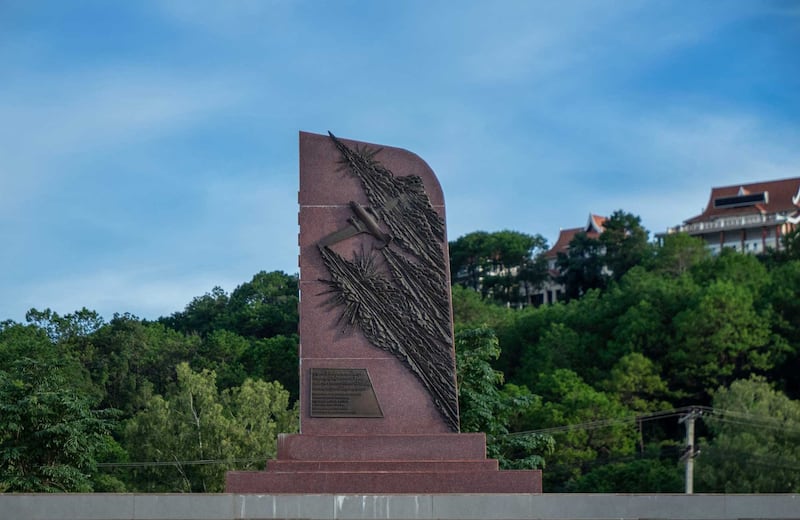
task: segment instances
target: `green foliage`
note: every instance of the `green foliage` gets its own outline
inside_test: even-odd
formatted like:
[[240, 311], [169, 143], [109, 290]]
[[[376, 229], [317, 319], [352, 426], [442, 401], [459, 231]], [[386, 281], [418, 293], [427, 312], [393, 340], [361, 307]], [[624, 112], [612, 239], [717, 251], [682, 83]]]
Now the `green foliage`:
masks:
[[712, 257], [703, 240], [697, 237], [693, 237], [685, 233], [677, 233], [664, 236], [663, 244], [655, 250], [651, 264], [654, 271], [674, 276], [679, 276], [691, 270], [694, 266], [707, 261]]
[[491, 254], [491, 242], [489, 233], [482, 231], [476, 231], [460, 237], [455, 241], [449, 243], [450, 268], [451, 275], [454, 281], [460, 280], [458, 284], [476, 291], [480, 291], [482, 272], [489, 267], [488, 261]]
[[676, 333], [673, 321], [676, 315], [686, 309], [689, 304], [693, 302], [700, 288], [689, 274], [675, 276], [661, 272], [651, 272], [639, 267], [632, 269], [612, 288], [603, 296], [609, 303], [607, 307], [612, 311], [603, 319], [614, 326], [606, 334], [607, 342], [602, 351], [606, 357], [610, 357], [611, 364], [604, 363], [604, 367], [608, 367], [627, 354], [640, 352], [655, 364], [660, 365], [672, 345], [676, 344], [675, 337]]
[[706, 442], [701, 444], [702, 451], [696, 462], [697, 474], [697, 490], [704, 492], [747, 493], [796, 493], [800, 491], [800, 402], [789, 399], [782, 393], [775, 390], [761, 377], [753, 377], [736, 381], [726, 388], [721, 388], [715, 393], [713, 403], [714, 414], [704, 419], [714, 436]]
[[666, 460], [655, 458], [644, 458], [623, 462], [618, 462], [602, 465], [577, 478], [568, 488], [570, 492], [583, 493], [678, 493], [683, 491], [684, 487], [681, 470], [674, 460]]
[[494, 329], [500, 328], [515, 317], [515, 311], [505, 306], [501, 306], [481, 298], [479, 293], [471, 289], [466, 288], [460, 285], [453, 285], [452, 290], [452, 295], [454, 323], [457, 328], [478, 328], [482, 326], [488, 326]]
[[581, 232], [576, 234], [570, 242], [567, 253], [558, 252], [556, 264], [560, 275], [555, 279], [565, 287], [565, 299], [570, 300], [577, 299], [593, 290], [603, 289], [607, 286], [608, 278], [603, 257], [603, 244], [597, 239], [589, 237], [586, 233]]
[[765, 266], [755, 256], [738, 253], [732, 249], [726, 248], [718, 255], [707, 261], [696, 264], [692, 270], [692, 274], [696, 281], [703, 285], [709, 285], [717, 281], [727, 281], [750, 292], [758, 303], [762, 295], [761, 291], [768, 285], [770, 276]]
[[[714, 492], [798, 492], [797, 468], [800, 331], [800, 261], [796, 252], [799, 232], [786, 236], [787, 250], [754, 257], [726, 251], [712, 258], [699, 240], [683, 234], [668, 235], [660, 246], [650, 244], [638, 218], [618, 210], [606, 222], [606, 233], [597, 241], [580, 234], [558, 265], [570, 296], [568, 303], [513, 309], [541, 281], [543, 238], [510, 231], [472, 233], [450, 244], [452, 273], [462, 275], [453, 291], [462, 430], [486, 432], [488, 453], [506, 468], [543, 467], [546, 491], [617, 492], [676, 492], [682, 489], [681, 469], [668, 445], [683, 446], [683, 430], [675, 420], [634, 421], [634, 416], [686, 405], [713, 406], [717, 412], [698, 421], [698, 435], [706, 435], [696, 465], [696, 490]], [[108, 322], [86, 308], [67, 315], [31, 309], [24, 324], [0, 321], [0, 490], [184, 491], [219, 490], [227, 468], [259, 468], [274, 452], [274, 435], [296, 429], [296, 410], [291, 405], [298, 397], [297, 277], [262, 271], [228, 295], [221, 287], [191, 301], [184, 310], [153, 323], [128, 315], [116, 315]], [[121, 416], [93, 409], [119, 408]], [[98, 465], [131, 462], [135, 468]], [[139, 467], [136, 463], [155, 461], [163, 465]], [[526, 432], [553, 431], [553, 437]]]
[[26, 313], [26, 321], [40, 329], [46, 332], [51, 341], [55, 342], [66, 343], [77, 338], [84, 338], [96, 331], [103, 325], [104, 321], [99, 314], [84, 307], [80, 310], [72, 314], [68, 314], [62, 317], [48, 308], [42, 311], [31, 309]]
[[540, 235], [530, 235], [514, 231], [505, 230], [491, 233], [480, 231], [468, 234], [449, 244], [451, 272], [453, 280], [458, 284], [479, 292], [485, 297], [507, 304], [518, 304], [524, 302], [547, 278], [547, 265], [542, 253], [547, 250], [546, 240]]
[[242, 336], [224, 329], [218, 329], [208, 333], [207, 337], [201, 342], [194, 365], [196, 369], [205, 369], [213, 371], [217, 374], [217, 384], [224, 389], [240, 385], [247, 376], [248, 371], [242, 363], [242, 359], [250, 348], [250, 342]]
[[484, 328], [461, 331], [456, 338], [456, 354], [461, 430], [465, 432], [485, 432], [487, 439], [487, 452], [490, 457], [498, 459], [503, 468], [535, 468], [544, 466], [544, 457], [553, 451], [553, 441], [552, 437], [536, 434], [509, 435], [509, 426], [516, 417], [538, 404], [538, 398], [524, 388], [512, 386], [502, 388], [503, 374], [491, 368], [490, 361], [497, 358], [500, 353], [496, 337], [491, 330]]
[[545, 474], [545, 484], [549, 491], [565, 491], [569, 485], [598, 460], [615, 458], [633, 454], [638, 436], [633, 421], [627, 421], [633, 414], [617, 401], [614, 396], [597, 390], [584, 382], [577, 374], [567, 369], [558, 369], [551, 373], [542, 375], [533, 391], [541, 396], [541, 405], [527, 413], [527, 424], [542, 428], [553, 428], [568, 425], [592, 423], [592, 428], [567, 429], [556, 434], [556, 449], [548, 461], [548, 470]]
[[535, 343], [523, 353], [521, 368], [517, 374], [516, 381], [523, 381], [527, 384], [536, 387], [541, 377], [558, 369], [571, 366], [582, 349], [582, 342], [581, 335], [563, 322], [553, 321], [546, 325]]
[[634, 352], [622, 357], [612, 369], [602, 388], [611, 395], [615, 395], [620, 402], [628, 409], [639, 413], [652, 412], [671, 408], [671, 404], [663, 399], [670, 393], [667, 384], [661, 377], [656, 366], [651, 360], [640, 353]]
[[299, 396], [299, 359], [298, 355], [299, 339], [297, 333], [286, 336], [280, 335], [270, 338], [251, 340], [248, 348], [241, 357], [241, 363], [247, 369], [248, 377], [261, 379], [265, 381], [278, 381], [290, 394], [292, 400], [297, 400]]
[[565, 286], [565, 296], [567, 300], [579, 298], [593, 290], [604, 290], [613, 281], [618, 281], [632, 268], [652, 261], [653, 248], [648, 242], [649, 231], [642, 227], [640, 217], [617, 209], [604, 223], [604, 231], [596, 238], [589, 237], [585, 232], [577, 233], [570, 242], [568, 252], [558, 252], [556, 264], [559, 274], [557, 281]]
[[631, 269], [648, 261], [652, 254], [652, 249], [648, 241], [648, 231], [642, 227], [640, 217], [620, 210], [616, 210], [603, 224], [604, 230], [598, 239], [604, 248], [603, 258], [611, 280], [619, 280]]
[[[668, 409], [674, 404], [709, 405], [715, 388], [754, 374], [763, 374], [794, 398], [800, 397], [800, 385], [796, 376], [800, 338], [800, 310], [796, 296], [800, 291], [800, 262], [785, 255], [774, 255], [763, 262], [754, 257], [726, 251], [712, 258], [700, 240], [684, 235], [669, 235], [658, 248], [646, 244], [646, 234], [635, 217], [618, 211], [605, 225], [610, 234], [600, 241], [578, 235], [569, 255], [562, 256], [558, 264], [572, 300], [566, 303], [501, 314], [454, 289], [457, 331], [469, 324], [490, 323], [497, 333], [503, 351], [492, 366], [503, 371], [520, 388], [530, 388], [542, 398], [506, 420], [506, 427], [516, 431], [588, 423]], [[557, 449], [549, 459], [544, 481], [548, 490], [636, 491], [635, 476], [640, 472], [648, 490], [675, 490], [676, 459], [642, 456], [619, 463], [620, 457], [632, 457], [637, 443], [640, 450], [654, 438], [682, 442], [683, 431], [675, 424], [639, 424], [630, 421], [618, 431], [606, 430], [605, 443], [596, 430], [580, 428], [556, 435]], [[711, 442], [731, 442], [711, 431]]]
[[297, 430], [297, 413], [289, 407], [289, 394], [277, 383], [247, 380], [241, 386], [219, 393], [216, 384], [216, 374], [212, 371], [193, 372], [185, 362], [177, 366], [177, 384], [166, 397], [155, 395], [148, 400], [144, 409], [129, 420], [125, 428], [124, 443], [132, 459], [158, 463], [163, 465], [148, 466], [135, 470], [131, 485], [137, 490], [149, 492], [221, 492], [224, 487], [224, 475], [226, 471], [237, 468], [242, 469], [257, 467], [275, 454], [277, 433], [282, 432], [290, 433]]
[[232, 292], [228, 303], [226, 328], [242, 336], [262, 339], [280, 335], [287, 336], [297, 332], [299, 291], [297, 278], [278, 271], [268, 273], [263, 271], [256, 274], [250, 282], [240, 285]]
[[196, 334], [204, 338], [214, 331], [224, 329], [244, 337], [261, 339], [281, 335], [289, 335], [297, 332], [298, 281], [296, 276], [290, 276], [278, 271], [268, 273], [263, 271], [256, 274], [251, 281], [240, 285], [228, 296], [222, 288], [216, 287], [203, 296], [194, 298], [184, 311], [175, 313], [171, 316], [160, 320], [164, 324], [175, 330], [188, 334]]
[[92, 474], [96, 469], [97, 459], [114, 444], [110, 437], [112, 414], [108, 411], [94, 411], [91, 399], [71, 386], [60, 365], [22, 357], [0, 371], [0, 491], [11, 492], [84, 492], [93, 490]]
[[521, 381], [530, 387], [534, 378], [541, 372], [549, 371], [555, 366], [554, 359], [560, 356], [561, 349], [550, 349], [548, 345], [541, 345], [540, 340], [552, 324], [563, 323], [570, 311], [564, 304], [555, 304], [536, 307], [529, 307], [519, 311], [512, 311], [511, 318], [501, 323], [494, 325], [502, 350], [501, 354], [496, 365], [505, 374], [509, 381], [514, 382]]
[[148, 393], [164, 393], [175, 381], [175, 366], [179, 363], [194, 357], [200, 347], [200, 338], [195, 335], [186, 335], [166, 327], [160, 323], [147, 323], [129, 315], [115, 315], [111, 321], [93, 334], [91, 340], [91, 352], [84, 352], [84, 364], [92, 375], [95, 385], [102, 390], [104, 406], [121, 409], [127, 417], [139, 410], [144, 404], [143, 400]]
[[770, 325], [768, 319], [755, 308], [753, 295], [744, 287], [725, 280], [713, 282], [699, 294], [697, 300], [685, 310], [675, 316], [676, 341], [665, 359], [672, 382], [689, 394], [695, 401], [703, 399], [708, 390], [728, 383], [754, 370], [764, 371], [771, 367], [770, 344]]
[[[48, 309], [28, 311], [26, 326], [9, 321], [0, 323], [0, 362], [3, 393], [3, 462], [0, 490], [126, 491], [129, 484], [133, 490], [185, 490], [220, 489], [225, 468], [256, 467], [274, 454], [276, 433], [296, 431], [297, 411], [290, 406], [297, 394], [297, 279], [280, 273], [259, 273], [228, 296], [220, 288], [192, 301], [183, 312], [153, 323], [128, 315], [116, 315], [106, 324], [96, 312], [85, 309], [62, 316]], [[32, 367], [58, 367], [38, 370], [40, 381], [22, 378], [14, 371], [24, 359]], [[156, 456], [159, 452], [182, 455], [162, 466], [138, 466], [138, 462], [166, 461]], [[252, 377], [287, 380], [293, 391], [293, 396], [279, 385]], [[192, 409], [203, 419], [192, 431], [187, 430]], [[214, 463], [185, 464], [205, 455], [220, 456]], [[120, 413], [93, 412], [89, 405], [120, 409]], [[58, 457], [42, 448], [43, 443], [60, 452]], [[192, 373], [187, 361], [201, 371]], [[134, 469], [118, 465], [131, 461]], [[100, 462], [111, 465], [97, 469]], [[119, 426], [126, 420], [127, 431]], [[173, 422], [184, 420], [181, 427]]]
[[767, 300], [773, 323], [771, 340], [773, 344], [771, 351], [775, 361], [775, 366], [769, 373], [770, 379], [780, 386], [783, 391], [795, 398], [800, 398], [800, 380], [797, 376], [800, 360], [800, 300], [797, 296], [800, 292], [800, 260], [791, 260], [774, 268], [771, 273], [771, 280], [766, 290], [762, 291]]

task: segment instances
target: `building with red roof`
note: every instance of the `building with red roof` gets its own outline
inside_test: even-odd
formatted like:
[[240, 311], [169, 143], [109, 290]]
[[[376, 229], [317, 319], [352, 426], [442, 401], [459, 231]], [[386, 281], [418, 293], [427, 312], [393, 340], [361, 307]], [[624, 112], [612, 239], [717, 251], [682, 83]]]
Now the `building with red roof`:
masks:
[[683, 224], [669, 229], [666, 234], [682, 232], [702, 238], [713, 253], [718, 253], [724, 248], [730, 248], [741, 252], [758, 254], [769, 249], [781, 249], [781, 237], [795, 229], [800, 220], [800, 177], [779, 180], [712, 188], [707, 206], [701, 214], [686, 220]]
[[582, 227], [564, 229], [560, 230], [556, 243], [547, 251], [543, 255], [547, 260], [550, 277], [537, 292], [532, 293], [532, 303], [536, 305], [546, 303], [553, 303], [560, 300], [564, 292], [564, 286], [555, 280], [560, 275], [556, 264], [559, 252], [565, 254], [569, 251], [569, 244], [578, 233], [584, 233], [590, 238], [596, 239], [604, 232], [604, 224], [608, 217], [598, 215], [590, 214], [586, 224]]

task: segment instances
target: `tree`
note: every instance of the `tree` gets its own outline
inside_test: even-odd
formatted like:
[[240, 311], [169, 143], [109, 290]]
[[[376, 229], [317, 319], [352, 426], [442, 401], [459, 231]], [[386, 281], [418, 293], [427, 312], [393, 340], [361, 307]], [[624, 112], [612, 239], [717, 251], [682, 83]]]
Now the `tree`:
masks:
[[94, 382], [102, 390], [103, 406], [121, 409], [127, 418], [142, 408], [147, 397], [153, 393], [163, 394], [176, 380], [175, 366], [181, 362], [193, 359], [201, 346], [201, 337], [192, 334], [188, 335], [171, 329], [161, 323], [145, 322], [131, 315], [115, 315], [111, 321], [93, 334], [91, 338], [93, 354], [85, 356], [84, 362]]
[[558, 369], [573, 366], [582, 349], [582, 340], [580, 334], [563, 322], [554, 321], [549, 324], [536, 342], [526, 349], [521, 358], [521, 365], [515, 381], [536, 388], [541, 377]]
[[634, 267], [617, 284], [603, 295], [611, 310], [604, 320], [614, 326], [607, 337], [607, 343], [598, 354], [604, 361], [611, 360], [612, 364], [627, 354], [637, 352], [643, 354], [655, 364], [660, 366], [673, 345], [677, 344], [674, 317], [696, 303], [698, 292], [702, 290], [688, 273], [678, 276], [658, 272], [648, 271], [641, 267]]
[[178, 331], [189, 334], [196, 334], [204, 338], [215, 330], [224, 329], [247, 338], [267, 338], [277, 335], [288, 335], [296, 332], [298, 319], [298, 281], [296, 276], [291, 276], [279, 271], [268, 272], [260, 271], [251, 280], [236, 287], [229, 297], [221, 287], [214, 287], [211, 292], [196, 298], [182, 311], [160, 320], [164, 324]]
[[237, 469], [263, 469], [268, 459], [275, 458], [277, 451], [277, 436], [282, 433], [296, 433], [299, 427], [299, 413], [298, 402], [292, 405], [291, 396], [278, 381], [268, 382], [261, 380], [247, 379], [241, 386], [225, 390], [220, 399], [226, 411], [231, 415], [233, 422], [231, 437], [237, 459]]
[[603, 383], [603, 389], [616, 396], [625, 407], [633, 411], [643, 413], [656, 411], [671, 408], [671, 404], [663, 399], [669, 394], [668, 385], [661, 377], [655, 364], [642, 354], [634, 352], [623, 356], [612, 369], [609, 378]]
[[616, 210], [603, 224], [604, 230], [598, 239], [604, 250], [604, 257], [605, 265], [609, 272], [612, 280], [619, 280], [633, 267], [642, 264], [650, 258], [651, 250], [648, 240], [649, 231], [642, 227], [640, 217], [620, 210]]
[[633, 415], [611, 395], [594, 389], [569, 369], [558, 369], [551, 373], [542, 375], [533, 391], [542, 397], [541, 404], [526, 415], [527, 425], [532, 428], [542, 429], [582, 424], [588, 427], [565, 428], [556, 435], [556, 448], [548, 463], [548, 471], [544, 473], [545, 485], [552, 492], [565, 491], [571, 483], [599, 461], [632, 455], [635, 450], [637, 435], [633, 421], [627, 421]]
[[222, 329], [218, 329], [210, 332], [206, 338], [202, 340], [196, 358], [192, 364], [197, 370], [207, 369], [216, 372], [218, 385], [223, 389], [241, 385], [248, 375], [248, 368], [252, 370], [252, 366], [245, 366], [243, 359], [250, 348], [250, 341], [235, 333]]
[[472, 289], [480, 292], [482, 274], [488, 267], [488, 262], [490, 255], [490, 234], [484, 231], [476, 231], [460, 237], [455, 241], [449, 243], [450, 270], [452, 279], [461, 285]]
[[[494, 366], [503, 372], [508, 381], [531, 388], [533, 379], [541, 372], [550, 370], [551, 364], [557, 356], [539, 341], [552, 325], [565, 322], [569, 310], [566, 305], [557, 304], [553, 305], [530, 306], [520, 311], [505, 309], [507, 318], [503, 321], [487, 322], [496, 332], [501, 348], [501, 354]], [[560, 348], [554, 352], [561, 352]]]
[[480, 231], [468, 234], [449, 244], [451, 264], [451, 274], [455, 282], [463, 286], [481, 292], [484, 297], [489, 297], [505, 304], [518, 304], [529, 296], [547, 277], [547, 266], [542, 254], [547, 248], [547, 241], [540, 235], [530, 235], [514, 231], [505, 230], [491, 233]]
[[513, 419], [538, 402], [538, 398], [530, 393], [526, 388], [513, 386], [503, 388], [503, 374], [493, 369], [489, 363], [499, 355], [498, 339], [487, 327], [461, 331], [456, 338], [456, 357], [461, 429], [465, 432], [485, 432], [487, 439], [487, 452], [490, 457], [498, 459], [503, 468], [535, 468], [544, 466], [545, 457], [554, 450], [552, 437], [536, 434], [511, 435], [508, 428]]
[[84, 307], [80, 310], [62, 317], [57, 313], [48, 308], [43, 311], [31, 308], [26, 314], [26, 321], [45, 331], [53, 342], [60, 342], [64, 343], [76, 338], [89, 336], [103, 325], [104, 321], [96, 311], [89, 310]]
[[724, 248], [720, 254], [707, 261], [696, 264], [692, 270], [692, 275], [698, 284], [706, 286], [716, 281], [728, 281], [750, 292], [753, 296], [756, 304], [761, 302], [762, 293], [768, 286], [770, 279], [766, 266], [753, 255], [739, 253], [732, 249]]
[[494, 299], [506, 304], [513, 304], [526, 303], [532, 291], [536, 290], [548, 277], [547, 264], [546, 260], [542, 255], [547, 249], [547, 241], [540, 235], [529, 235], [514, 231], [504, 230], [490, 235], [491, 239], [489, 243], [491, 247], [490, 259], [491, 267], [484, 277], [484, 286]]
[[296, 333], [288, 336], [279, 335], [271, 338], [251, 340], [248, 348], [241, 357], [241, 363], [247, 370], [248, 377], [268, 381], [278, 381], [289, 393], [292, 401], [299, 399], [299, 358], [298, 349], [299, 337]]
[[454, 321], [456, 327], [474, 328], [486, 325], [493, 328], [510, 320], [512, 315], [510, 309], [483, 300], [478, 292], [457, 284], [452, 286], [452, 298]]
[[570, 242], [567, 253], [558, 252], [556, 263], [559, 274], [556, 278], [557, 282], [565, 285], [565, 299], [570, 300], [579, 298], [593, 289], [604, 289], [608, 281], [603, 255], [603, 244], [597, 239], [589, 237], [586, 233], [582, 232], [576, 234]]
[[650, 457], [602, 465], [577, 478], [569, 487], [569, 492], [584, 493], [680, 493], [683, 489], [683, 479], [680, 469], [674, 460]]
[[[85, 367], [79, 357], [80, 352], [73, 351], [68, 345], [64, 345], [57, 339], [50, 339], [61, 337], [52, 334], [53, 331], [36, 324], [23, 325], [9, 321], [0, 326], [0, 368], [10, 367], [18, 360], [25, 358], [46, 365], [57, 366], [60, 374], [78, 394], [84, 395], [93, 402], [102, 396], [101, 390], [94, 385], [91, 379], [91, 374]], [[81, 343], [86, 343], [85, 338], [81, 338]]]
[[772, 350], [777, 356], [774, 370], [770, 372], [770, 377], [775, 383], [780, 382], [782, 388], [791, 398], [796, 399], [800, 398], [800, 379], [796, 376], [800, 368], [800, 357], [798, 349], [800, 348], [800, 300], [797, 296], [800, 292], [800, 261], [792, 260], [777, 266], [771, 272], [771, 280], [768, 287], [763, 293], [769, 303], [769, 307], [773, 313], [773, 332], [774, 344], [782, 339], [784, 348]]
[[768, 266], [772, 267], [786, 262], [800, 260], [800, 226], [781, 236], [781, 246], [780, 250], [770, 249], [760, 255], [760, 259]]
[[262, 339], [282, 335], [286, 336], [297, 333], [299, 293], [297, 277], [288, 275], [280, 271], [267, 272], [262, 271], [253, 276], [252, 281], [239, 285], [231, 294], [228, 304], [226, 328], [242, 336]]
[[714, 395], [712, 415], [704, 419], [713, 435], [711, 439], [701, 444], [701, 453], [696, 462], [697, 478], [697, 490], [704, 492], [733, 493], [799, 493], [800, 487], [800, 402], [788, 399], [784, 394], [773, 389], [763, 377], [752, 376], [748, 379], [734, 381], [728, 388], [720, 388]]
[[93, 490], [92, 475], [97, 467], [97, 461], [114, 443], [110, 436], [112, 425], [112, 412], [108, 410], [93, 410], [91, 398], [76, 391], [59, 364], [22, 358], [13, 362], [9, 368], [0, 369], [0, 492], [88, 492]]
[[783, 248], [782, 249], [784, 258], [788, 260], [800, 260], [800, 227], [797, 227], [784, 235], [781, 239]]
[[726, 280], [712, 282], [698, 297], [696, 303], [677, 315], [674, 320], [676, 331], [676, 343], [665, 357], [668, 379], [685, 391], [695, 403], [704, 398], [710, 389], [722, 386], [755, 370], [766, 371], [774, 365], [771, 349], [770, 325], [767, 317], [755, 309], [753, 294], [745, 288]]
[[665, 236], [662, 245], [656, 248], [652, 262], [652, 266], [655, 271], [674, 276], [679, 276], [687, 272], [694, 266], [707, 261], [711, 258], [711, 254], [702, 239], [691, 236], [686, 233], [678, 233]]
[[258, 467], [275, 455], [277, 432], [291, 433], [297, 430], [298, 421], [296, 411], [289, 406], [289, 394], [277, 383], [247, 380], [242, 385], [220, 393], [216, 386], [216, 374], [212, 371], [193, 372], [186, 362], [177, 366], [177, 384], [167, 396], [154, 395], [148, 401], [146, 407], [128, 422], [125, 429], [125, 446], [133, 460], [158, 464], [137, 469], [133, 476], [133, 486], [140, 491], [219, 492], [224, 489], [224, 475], [227, 470]]
[[195, 334], [205, 337], [209, 332], [218, 328], [223, 328], [227, 321], [228, 294], [220, 287], [215, 285], [212, 291], [200, 297], [196, 297], [185, 307], [184, 311], [174, 313], [170, 316], [159, 320], [163, 324], [177, 331], [189, 334]]

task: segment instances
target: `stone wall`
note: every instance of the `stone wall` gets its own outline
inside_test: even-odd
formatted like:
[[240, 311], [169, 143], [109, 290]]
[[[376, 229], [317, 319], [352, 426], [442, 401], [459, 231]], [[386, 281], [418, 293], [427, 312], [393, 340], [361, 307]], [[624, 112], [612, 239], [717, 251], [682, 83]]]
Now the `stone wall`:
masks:
[[505, 519], [590, 520], [599, 519], [781, 519], [800, 518], [800, 495], [612, 495], [608, 494], [466, 495], [276, 495], [197, 494], [0, 494], [0, 520], [180, 520], [289, 519], [405, 519]]

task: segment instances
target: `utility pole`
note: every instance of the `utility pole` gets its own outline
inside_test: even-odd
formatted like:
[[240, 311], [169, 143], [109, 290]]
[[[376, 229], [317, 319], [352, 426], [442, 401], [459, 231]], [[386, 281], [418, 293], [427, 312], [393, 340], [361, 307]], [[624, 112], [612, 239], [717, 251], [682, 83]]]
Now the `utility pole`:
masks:
[[686, 446], [680, 460], [685, 462], [685, 494], [693, 494], [693, 467], [694, 458], [699, 454], [699, 450], [695, 450], [694, 438], [695, 434], [695, 420], [701, 416], [702, 412], [696, 409], [692, 408], [688, 413], [679, 419], [679, 423], [685, 423], [686, 429]]

